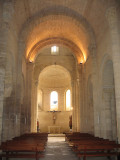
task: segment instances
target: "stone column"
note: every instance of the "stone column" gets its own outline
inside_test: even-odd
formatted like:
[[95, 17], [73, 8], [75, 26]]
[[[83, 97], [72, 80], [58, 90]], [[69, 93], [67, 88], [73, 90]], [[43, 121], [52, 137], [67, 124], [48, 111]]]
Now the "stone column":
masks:
[[104, 99], [104, 106], [105, 104], [104, 108], [105, 116], [105, 120], [104, 124], [106, 125], [105, 130], [105, 134], [106, 132], [105, 138], [107, 138], [111, 140], [112, 140], [112, 124], [111, 109], [111, 90], [107, 88], [105, 88], [103, 89], [104, 95], [103, 93]]
[[100, 136], [100, 125], [98, 124], [99, 112], [98, 98], [99, 98], [98, 92], [98, 88], [97, 85], [98, 87], [97, 70], [96, 55], [96, 46], [95, 44], [91, 44], [88, 49], [89, 49], [90, 55], [92, 62], [92, 76], [93, 92], [93, 105], [94, 109], [93, 107], [94, 115], [94, 132], [95, 136]]
[[112, 89], [111, 98], [111, 113], [112, 121], [111, 119], [112, 123], [112, 139], [115, 140], [116, 140], [117, 134], [117, 130], [116, 117], [116, 110], [115, 97], [115, 91], [116, 90]]
[[81, 133], [82, 131], [82, 126], [83, 122], [82, 121], [83, 117], [82, 119], [83, 113], [82, 115], [83, 105], [83, 85], [82, 81], [83, 75], [82, 71], [83, 67], [83, 64], [80, 64], [78, 68], [79, 72], [79, 97], [78, 98], [79, 102], [79, 106], [78, 111], [79, 109], [79, 115], [78, 115], [79, 117], [78, 121], [79, 123], [79, 127], [78, 128]]
[[77, 131], [76, 120], [76, 106], [75, 102], [76, 98], [75, 100], [76, 95], [75, 88], [75, 80], [73, 79], [71, 83], [72, 89], [72, 105], [73, 109], [72, 114], [72, 131], [75, 131], [73, 132]]
[[[0, 143], [1, 143], [1, 139], [2, 137], [1, 136], [2, 136], [2, 124], [3, 124], [3, 121], [2, 121], [3, 120], [4, 78], [5, 77], [5, 69], [4, 68], [2, 69], [1, 65], [0, 65]], [[0, 52], [0, 64], [1, 64], [1, 61], [2, 59], [1, 59], [1, 52]], [[3, 58], [4, 59], [4, 58]], [[4, 60], [3, 61], [4, 61]]]
[[33, 116], [34, 111], [33, 104], [35, 103], [33, 103], [35, 96], [34, 98], [34, 93], [33, 95], [31, 94], [35, 92], [33, 92], [35, 86], [33, 86], [33, 82], [34, 84], [33, 79], [33, 74], [34, 64], [29, 62], [28, 61], [27, 68], [27, 88], [26, 86], [27, 94], [27, 118], [26, 122], [27, 124], [27, 131], [30, 132], [31, 130], [31, 125], [32, 127], [34, 123], [33, 119], [32, 115]]
[[77, 131], [80, 131], [81, 130], [81, 126], [82, 114], [81, 115], [82, 107], [82, 103], [83, 99], [82, 98], [83, 93], [82, 90], [83, 92], [82, 87], [82, 64], [77, 64], [76, 73], [77, 71], [76, 85], [76, 116], [77, 120], [76, 118], [77, 127]]
[[85, 94], [86, 96], [85, 87], [86, 89], [85, 85], [86, 87], [85, 81], [86, 83], [86, 68], [85, 64], [81, 64], [81, 74], [80, 81], [81, 79], [80, 90], [80, 97], [81, 95], [80, 100], [81, 100], [80, 103], [81, 107], [80, 105], [80, 114], [81, 118], [80, 116], [81, 122], [80, 131], [82, 132], [86, 132], [86, 108], [85, 101], [86, 103]]
[[32, 85], [32, 89], [31, 93], [32, 91], [31, 96], [32, 94], [31, 100], [32, 98], [31, 107], [32, 113], [31, 114], [32, 120], [31, 118], [32, 123], [31, 121], [32, 125], [32, 131], [35, 132], [37, 131], [37, 95], [38, 81], [33, 81]]
[[119, 32], [118, 25], [117, 12], [115, 7], [112, 7], [107, 10], [106, 15], [109, 25], [110, 33], [111, 33], [112, 49], [112, 53], [113, 65], [114, 73], [115, 89], [115, 93], [116, 105], [117, 125], [117, 135], [119, 143], [120, 143], [120, 45]]
[[78, 77], [76, 80], [76, 114], [77, 118], [76, 116], [77, 120], [76, 121], [77, 125], [76, 123], [77, 127], [77, 131], [80, 131], [80, 95], [79, 97], [80, 93], [79, 95], [80, 91], [80, 81]]
[[8, 46], [9, 34], [8, 35], [10, 28], [9, 23], [10, 23], [12, 15], [12, 8], [13, 10], [11, 3], [12, 2], [4, 2], [2, 8], [3, 6], [2, 19], [2, 24], [0, 28], [0, 143], [1, 143], [3, 135], [2, 130], [3, 132], [3, 123], [4, 119], [3, 114], [4, 98], [5, 78], [6, 61], [8, 52], [9, 50], [8, 51]]

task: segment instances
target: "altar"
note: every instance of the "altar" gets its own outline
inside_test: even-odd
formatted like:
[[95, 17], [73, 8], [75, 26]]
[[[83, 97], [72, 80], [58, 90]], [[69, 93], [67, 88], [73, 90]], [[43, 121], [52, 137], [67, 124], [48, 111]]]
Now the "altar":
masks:
[[48, 132], [54, 134], [60, 134], [60, 128], [62, 127], [58, 126], [48, 126]]

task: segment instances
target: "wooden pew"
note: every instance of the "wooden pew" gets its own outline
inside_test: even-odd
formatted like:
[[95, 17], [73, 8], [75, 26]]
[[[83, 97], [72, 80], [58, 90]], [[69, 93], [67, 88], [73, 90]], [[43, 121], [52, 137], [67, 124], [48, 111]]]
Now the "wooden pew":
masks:
[[71, 146], [73, 150], [73, 151], [77, 153], [78, 157], [83, 157], [84, 160], [85, 160], [87, 156], [111, 156], [115, 155], [115, 156], [119, 155], [118, 147], [119, 149], [120, 147], [120, 145], [116, 144], [116, 142], [114, 141], [110, 141], [107, 139], [100, 138], [98, 137], [94, 137], [93, 135], [80, 133], [71, 133], [69, 134], [70, 133], [66, 134], [66, 139], [69, 144], [69, 146]]
[[71, 141], [68, 142], [70, 146], [77, 146], [81, 144], [92, 144], [90, 145], [95, 144], [116, 144], [115, 141], [103, 140], [99, 139], [101, 140], [97, 139], [99, 140], [93, 139], [88, 139], [90, 140], [83, 139], [85, 140]]
[[108, 156], [106, 157], [114, 156], [118, 156], [120, 154], [117, 150], [119, 147], [120, 149], [120, 145], [114, 144], [113, 145], [111, 144], [112, 145], [106, 144], [95, 144], [91, 145], [87, 144], [85, 146], [85, 144], [83, 145], [79, 145], [77, 149], [78, 149], [79, 153], [77, 153], [78, 157], [83, 157], [84, 160], [86, 160], [86, 157], [90, 157], [91, 155], [91, 157], [96, 156], [94, 157], [101, 156]]
[[[94, 136], [90, 134], [86, 133], [74, 132], [72, 133], [66, 133], [65, 136], [65, 140], [68, 141], [71, 139], [87, 138], [85, 137], [89, 138], [93, 138], [92, 137], [94, 138]], [[97, 136], [96, 138], [98, 138]]]
[[43, 153], [45, 148], [40, 146], [30, 145], [25, 146], [21, 145], [17, 146], [8, 145], [7, 147], [2, 148], [3, 153], [0, 155], [0, 157], [6, 157], [7, 160], [9, 159], [7, 158], [35, 158], [37, 160], [41, 157], [43, 157]]
[[[41, 157], [43, 157], [43, 152], [44, 152], [47, 139], [47, 135], [49, 134], [37, 134], [33, 133], [35, 134], [26, 134], [19, 137], [13, 138], [13, 140], [10, 140], [2, 143], [0, 147], [0, 150], [2, 150], [2, 153], [0, 155], [1, 159], [3, 157], [6, 157], [6, 159], [11, 158], [35, 158], [37, 160]], [[36, 135], [38, 136], [35, 136]]]

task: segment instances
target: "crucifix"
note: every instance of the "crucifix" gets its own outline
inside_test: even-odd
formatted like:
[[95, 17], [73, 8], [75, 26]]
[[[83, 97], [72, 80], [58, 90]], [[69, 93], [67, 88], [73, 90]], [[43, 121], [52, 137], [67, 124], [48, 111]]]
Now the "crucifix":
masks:
[[54, 125], [56, 120], [55, 111], [53, 111], [53, 112], [53, 123]]
[[54, 125], [56, 121], [56, 114], [54, 113], [58, 112], [62, 112], [61, 111], [57, 111], [53, 110], [54, 111], [49, 111], [47, 112], [52, 112], [53, 114], [53, 118], [52, 116], [53, 122]]

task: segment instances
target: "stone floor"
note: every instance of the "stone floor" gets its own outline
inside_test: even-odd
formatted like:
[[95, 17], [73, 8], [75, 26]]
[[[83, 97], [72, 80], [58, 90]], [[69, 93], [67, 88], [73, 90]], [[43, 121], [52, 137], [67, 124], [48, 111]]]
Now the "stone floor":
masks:
[[[45, 153], [43, 154], [45, 154], [44, 158], [41, 158], [41, 160], [81, 160], [73, 153], [75, 152], [72, 152], [68, 145], [65, 141], [65, 137], [63, 136], [61, 137], [60, 135], [56, 136], [50, 135], [48, 138], [48, 140]], [[109, 160], [105, 157], [87, 157], [87, 160]], [[34, 160], [32, 159], [21, 159], [24, 160]], [[113, 160], [115, 160], [114, 156], [112, 159]], [[22, 160], [20, 159], [13, 159], [16, 160]], [[82, 158], [80, 159], [82, 160]], [[12, 158], [11, 160], [13, 160]]]
[[[48, 141], [46, 149], [45, 156], [45, 157], [41, 159], [43, 160], [79, 160], [79, 158], [73, 153], [75, 152], [72, 152], [68, 145], [65, 141], [65, 137], [48, 137]], [[94, 158], [96, 157], [89, 158], [89, 157], [86, 159], [91, 160], [108, 160], [106, 157], [102, 157], [98, 158], [100, 157]]]

